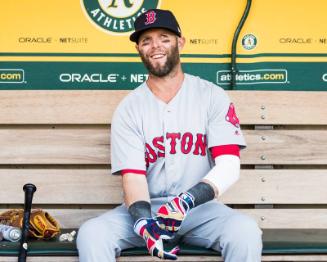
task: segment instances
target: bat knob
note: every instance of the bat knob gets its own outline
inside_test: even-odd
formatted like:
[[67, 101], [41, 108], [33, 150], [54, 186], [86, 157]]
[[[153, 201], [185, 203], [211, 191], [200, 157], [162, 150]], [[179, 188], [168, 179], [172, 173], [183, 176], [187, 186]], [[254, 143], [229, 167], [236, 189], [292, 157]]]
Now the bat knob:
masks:
[[36, 187], [34, 184], [28, 183], [23, 186], [23, 190], [26, 192], [35, 192], [37, 188]]

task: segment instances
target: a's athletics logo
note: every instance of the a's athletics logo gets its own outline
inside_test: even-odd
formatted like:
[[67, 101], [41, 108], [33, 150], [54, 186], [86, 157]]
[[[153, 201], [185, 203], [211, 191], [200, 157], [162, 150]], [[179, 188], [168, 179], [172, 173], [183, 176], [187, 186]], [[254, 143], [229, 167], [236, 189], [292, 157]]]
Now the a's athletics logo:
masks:
[[130, 32], [134, 30], [133, 24], [136, 18], [143, 13], [150, 9], [159, 8], [160, 0], [81, 0], [82, 7], [90, 21], [94, 24], [99, 28], [107, 33], [114, 34], [125, 34]]
[[242, 39], [242, 44], [243, 48], [247, 49], [245, 50], [250, 50], [254, 49], [257, 45], [257, 39], [255, 35], [251, 34], [249, 34], [245, 35]]

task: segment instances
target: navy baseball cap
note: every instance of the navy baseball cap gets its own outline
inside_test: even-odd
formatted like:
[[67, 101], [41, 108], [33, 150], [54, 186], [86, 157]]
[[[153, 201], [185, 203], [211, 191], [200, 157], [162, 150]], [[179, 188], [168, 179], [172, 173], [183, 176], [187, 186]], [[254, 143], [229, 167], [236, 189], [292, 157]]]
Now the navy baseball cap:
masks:
[[141, 34], [145, 31], [149, 29], [156, 28], [161, 28], [166, 29], [174, 33], [178, 36], [181, 37], [181, 30], [177, 21], [175, 17], [172, 12], [168, 10], [156, 9], [151, 9], [146, 12], [142, 14], [135, 20], [134, 24], [135, 32], [133, 32], [130, 36], [130, 40], [133, 42], [138, 42], [138, 40]]

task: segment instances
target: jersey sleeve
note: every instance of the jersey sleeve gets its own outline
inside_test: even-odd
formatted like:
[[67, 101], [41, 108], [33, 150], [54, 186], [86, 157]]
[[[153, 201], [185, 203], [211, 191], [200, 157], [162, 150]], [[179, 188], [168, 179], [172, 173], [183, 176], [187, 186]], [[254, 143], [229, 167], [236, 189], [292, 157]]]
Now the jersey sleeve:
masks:
[[241, 149], [247, 147], [240, 127], [240, 123], [238, 118], [236, 114], [235, 106], [231, 102], [226, 92], [221, 88], [213, 85], [211, 96], [209, 109], [208, 116], [208, 148], [212, 148], [217, 146], [230, 145], [239, 145]]
[[119, 106], [115, 112], [112, 120], [111, 131], [111, 158], [112, 174], [123, 174], [127, 170], [133, 170], [133, 173], [142, 174], [146, 174], [145, 151], [144, 140], [139, 128], [137, 126], [135, 119], [134, 120], [131, 113], [123, 106]]

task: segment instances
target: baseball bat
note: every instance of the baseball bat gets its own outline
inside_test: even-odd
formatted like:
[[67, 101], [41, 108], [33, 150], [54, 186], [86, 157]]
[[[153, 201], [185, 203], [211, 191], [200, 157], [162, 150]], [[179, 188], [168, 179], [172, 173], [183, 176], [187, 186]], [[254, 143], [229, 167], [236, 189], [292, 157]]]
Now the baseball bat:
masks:
[[28, 249], [27, 238], [28, 240], [29, 223], [31, 211], [33, 195], [36, 190], [36, 186], [33, 184], [28, 183], [30, 184], [25, 184], [23, 187], [24, 193], [25, 191], [24, 210], [23, 220], [22, 231], [22, 237], [21, 237], [19, 253], [18, 258], [18, 262], [26, 262], [27, 252]]

